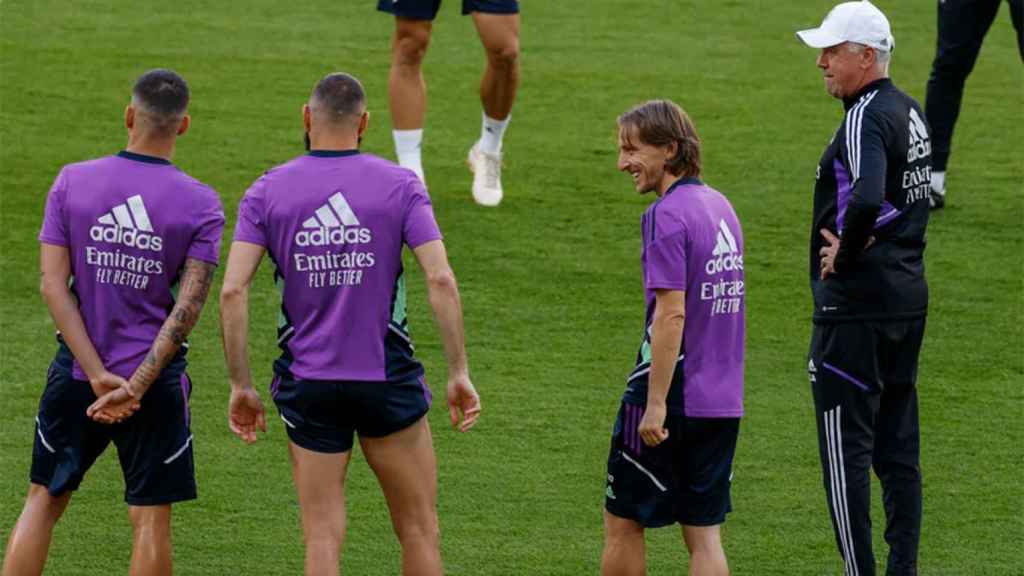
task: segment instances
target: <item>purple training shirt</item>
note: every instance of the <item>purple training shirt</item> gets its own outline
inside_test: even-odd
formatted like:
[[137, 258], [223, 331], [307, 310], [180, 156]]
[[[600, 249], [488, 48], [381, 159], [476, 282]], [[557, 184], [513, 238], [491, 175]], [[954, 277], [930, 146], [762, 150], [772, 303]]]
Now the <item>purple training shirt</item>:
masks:
[[[685, 291], [685, 320], [682, 350], [684, 375], [683, 390], [685, 414], [691, 417], [740, 417], [743, 413], [745, 302], [742, 231], [732, 206], [722, 194], [696, 179], [681, 179], [647, 209], [642, 219], [643, 248], [641, 257], [647, 310], [647, 328], [649, 334], [655, 306], [655, 289]], [[645, 338], [640, 355], [640, 364], [650, 361], [649, 340]]]
[[[191, 177], [164, 159], [125, 152], [116, 155], [63, 167], [49, 192], [39, 242], [68, 248], [75, 292], [87, 333], [107, 370], [128, 379], [145, 357], [174, 304], [179, 276], [187, 257], [217, 264], [224, 218], [220, 200], [214, 190]], [[87, 378], [76, 359], [72, 376], [80, 381]]]
[[427, 192], [413, 172], [378, 157], [352, 150], [336, 152], [314, 151], [267, 172], [251, 186], [240, 203], [234, 240], [265, 246], [276, 266], [275, 279], [283, 297], [277, 337], [284, 354], [274, 367], [278, 372], [287, 371], [300, 380], [342, 380], [379, 381], [399, 379], [423, 370], [412, 357], [411, 342], [406, 328], [404, 279], [401, 256], [403, 244], [413, 248], [441, 237]]

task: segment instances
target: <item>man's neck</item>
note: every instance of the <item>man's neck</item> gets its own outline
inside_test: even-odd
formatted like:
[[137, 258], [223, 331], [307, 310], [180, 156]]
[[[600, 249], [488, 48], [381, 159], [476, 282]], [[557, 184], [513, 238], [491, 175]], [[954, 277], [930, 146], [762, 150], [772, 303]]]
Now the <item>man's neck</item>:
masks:
[[137, 154], [162, 158], [171, 161], [175, 151], [176, 139], [154, 139], [134, 137], [130, 136], [126, 147], [126, 151]]
[[357, 135], [347, 134], [326, 133], [322, 134], [316, 133], [310, 133], [310, 150], [334, 151], [357, 150], [359, 144]]

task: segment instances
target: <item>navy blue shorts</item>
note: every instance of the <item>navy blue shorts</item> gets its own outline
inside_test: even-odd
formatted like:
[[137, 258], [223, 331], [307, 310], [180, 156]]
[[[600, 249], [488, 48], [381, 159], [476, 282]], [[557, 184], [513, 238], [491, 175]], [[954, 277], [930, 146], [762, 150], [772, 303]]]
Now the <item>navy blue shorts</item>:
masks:
[[[441, 0], [378, 0], [378, 10], [390, 13], [398, 17], [416, 20], [434, 20], [441, 4]], [[470, 14], [474, 12], [498, 14], [519, 14], [519, 5], [518, 0], [462, 0], [462, 15]]]
[[308, 381], [296, 380], [286, 375], [276, 375], [271, 386], [271, 393], [292, 442], [311, 451], [326, 453], [339, 453], [348, 451], [352, 448], [355, 433], [368, 437], [383, 437], [407, 428], [421, 419], [430, 410], [431, 394], [421, 376], [399, 382], [337, 381]]
[[37, 417], [30, 477], [31, 482], [45, 486], [54, 497], [77, 489], [87, 471], [112, 440], [116, 446], [125, 481], [125, 500], [129, 505], [142, 506], [163, 505], [197, 498], [188, 400], [191, 390], [191, 382], [186, 373], [184, 356], [179, 357], [165, 369], [143, 397], [139, 411], [118, 425], [104, 425], [87, 418], [86, 409], [97, 399], [87, 381], [74, 380], [72, 376], [72, 353], [62, 344], [49, 370]]
[[669, 438], [652, 449], [644, 444], [637, 430], [644, 412], [644, 405], [622, 402], [613, 432], [608, 464], [605, 508], [613, 515], [634, 520], [646, 527], [661, 527], [676, 523], [692, 526], [709, 526], [722, 524], [731, 508], [730, 488], [732, 477], [732, 466], [739, 426], [739, 418], [695, 418], [671, 414], [666, 419]]

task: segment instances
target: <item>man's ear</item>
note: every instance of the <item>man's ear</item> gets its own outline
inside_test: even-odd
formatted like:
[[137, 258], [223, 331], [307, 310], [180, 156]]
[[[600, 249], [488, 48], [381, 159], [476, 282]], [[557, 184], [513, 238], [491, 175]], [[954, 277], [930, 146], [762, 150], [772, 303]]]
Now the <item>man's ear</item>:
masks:
[[135, 107], [131, 104], [127, 104], [125, 111], [125, 128], [130, 131], [133, 130], [135, 122]]
[[367, 110], [363, 112], [360, 118], [358, 127], [357, 132], [357, 136], [361, 138], [364, 134], [368, 128], [370, 117], [370, 112]]
[[190, 116], [186, 113], [182, 118], [177, 129], [176, 134], [180, 136], [186, 133], [190, 126]]
[[303, 122], [304, 130], [308, 133], [311, 129], [311, 110], [308, 103], [303, 105], [302, 113], [303, 115]]

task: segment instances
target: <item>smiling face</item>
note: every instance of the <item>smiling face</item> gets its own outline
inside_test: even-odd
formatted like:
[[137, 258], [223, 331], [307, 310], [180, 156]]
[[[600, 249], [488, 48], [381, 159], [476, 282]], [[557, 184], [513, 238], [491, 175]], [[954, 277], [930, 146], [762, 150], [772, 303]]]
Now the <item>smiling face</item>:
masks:
[[675, 146], [654, 146], [640, 141], [636, 134], [636, 130], [620, 126], [618, 141], [619, 150], [618, 163], [618, 170], [630, 173], [632, 177], [635, 189], [640, 194], [655, 191], [660, 197], [677, 178], [667, 168], [667, 162], [675, 156]]
[[851, 50], [850, 43], [846, 42], [830, 47], [822, 48], [816, 64], [822, 70], [826, 89], [829, 94], [836, 98], [845, 98], [855, 95], [867, 82], [868, 72], [874, 64], [874, 49], [867, 47], [859, 51]]

